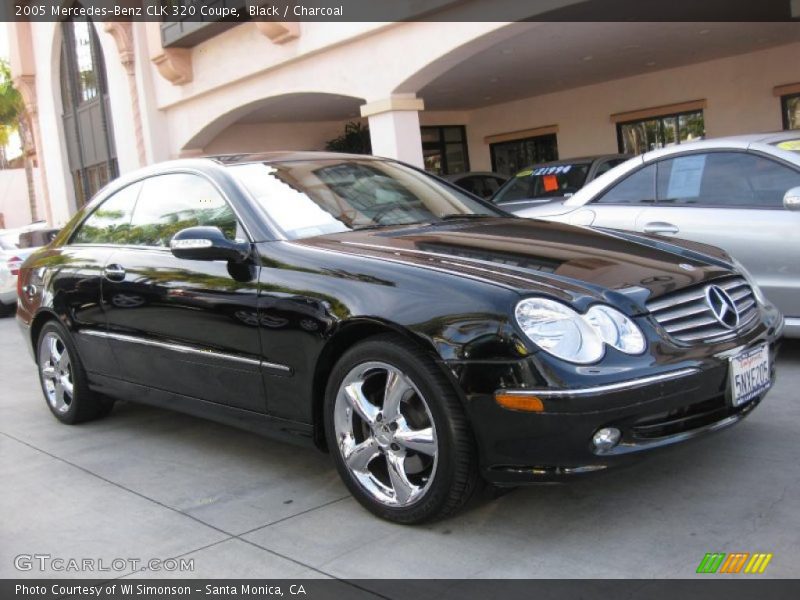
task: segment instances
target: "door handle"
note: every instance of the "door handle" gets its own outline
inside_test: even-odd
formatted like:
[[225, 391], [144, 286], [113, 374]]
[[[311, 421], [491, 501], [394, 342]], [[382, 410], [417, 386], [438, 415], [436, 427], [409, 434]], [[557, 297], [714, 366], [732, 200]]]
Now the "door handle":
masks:
[[121, 282], [125, 279], [126, 271], [121, 265], [117, 264], [110, 264], [105, 267], [103, 273], [106, 278], [111, 281], [117, 282]]
[[680, 231], [678, 227], [673, 224], [666, 222], [650, 222], [645, 225], [643, 231], [650, 234], [676, 234]]

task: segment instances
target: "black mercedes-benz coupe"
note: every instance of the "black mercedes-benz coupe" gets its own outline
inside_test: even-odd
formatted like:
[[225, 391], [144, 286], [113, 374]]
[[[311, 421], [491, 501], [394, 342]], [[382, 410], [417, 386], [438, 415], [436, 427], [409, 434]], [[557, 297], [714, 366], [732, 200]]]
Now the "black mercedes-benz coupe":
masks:
[[100, 192], [48, 246], [31, 256], [20, 269], [18, 318], [38, 366], [45, 399], [55, 417], [68, 425], [106, 415], [118, 398], [203, 416], [254, 431], [312, 443], [330, 452], [347, 487], [366, 508], [387, 519], [407, 524], [442, 517], [460, 508], [482, 480], [501, 486], [565, 479], [605, 469], [638, 455], [736, 424], [759, 404], [774, 379], [774, 357], [784, 320], [736, 261], [717, 248], [682, 241], [515, 218], [447, 183], [405, 164], [371, 157], [315, 153], [271, 153], [168, 162], [122, 177]]

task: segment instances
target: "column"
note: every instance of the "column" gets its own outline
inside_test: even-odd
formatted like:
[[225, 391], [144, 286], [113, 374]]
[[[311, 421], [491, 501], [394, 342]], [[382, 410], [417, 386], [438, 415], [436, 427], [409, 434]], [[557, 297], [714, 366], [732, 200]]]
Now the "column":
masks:
[[412, 95], [396, 95], [386, 99], [370, 102], [361, 107], [361, 116], [368, 118], [372, 148], [372, 153], [377, 156], [392, 158], [423, 168], [424, 167], [419, 117], [419, 111], [424, 110], [424, 101]]

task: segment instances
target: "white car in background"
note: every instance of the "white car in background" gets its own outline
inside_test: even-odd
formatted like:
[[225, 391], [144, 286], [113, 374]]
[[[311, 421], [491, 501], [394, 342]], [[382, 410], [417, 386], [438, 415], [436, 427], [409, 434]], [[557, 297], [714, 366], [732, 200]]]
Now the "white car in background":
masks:
[[0, 229], [0, 317], [14, 312], [17, 301], [17, 276], [21, 265], [28, 256], [39, 247], [49, 242], [57, 230], [48, 229], [46, 222], [37, 222], [24, 227], [15, 229]]
[[677, 237], [721, 247], [746, 267], [770, 301], [786, 316], [785, 336], [800, 338], [800, 130], [777, 133], [746, 135], [687, 143], [653, 151], [633, 158], [607, 172], [565, 200], [511, 211], [519, 216], [559, 221], [579, 225], [626, 230], [669, 237]]

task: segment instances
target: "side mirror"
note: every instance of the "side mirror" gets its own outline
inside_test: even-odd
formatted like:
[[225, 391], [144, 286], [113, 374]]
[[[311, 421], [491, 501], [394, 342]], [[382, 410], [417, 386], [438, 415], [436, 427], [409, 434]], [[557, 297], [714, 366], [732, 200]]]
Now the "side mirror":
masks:
[[193, 260], [242, 262], [250, 256], [251, 250], [250, 243], [238, 240], [234, 241], [227, 239], [219, 228], [203, 226], [204, 227], [192, 227], [181, 230], [171, 239], [170, 246], [172, 254], [178, 258]]
[[800, 210], [800, 187], [794, 187], [787, 191], [783, 199], [783, 204], [785, 209], [789, 210], [796, 211]]

